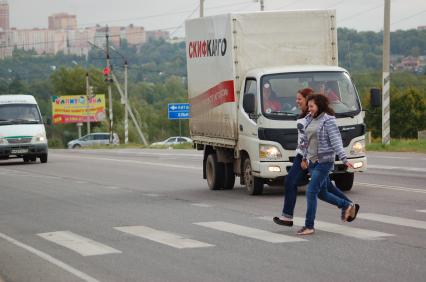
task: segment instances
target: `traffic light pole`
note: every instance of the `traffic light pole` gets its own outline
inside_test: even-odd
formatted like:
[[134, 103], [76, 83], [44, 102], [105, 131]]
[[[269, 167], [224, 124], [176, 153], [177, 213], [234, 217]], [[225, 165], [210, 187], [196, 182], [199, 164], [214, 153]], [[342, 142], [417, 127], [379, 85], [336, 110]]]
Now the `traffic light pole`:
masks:
[[[109, 71], [107, 77], [108, 89], [109, 110], [110, 129], [110, 133], [109, 144], [112, 145], [113, 141], [113, 104], [112, 97], [111, 80], [110, 71]], [[110, 61], [109, 48], [109, 29], [107, 25], [106, 30], [106, 59], [108, 71], [109, 70], [111, 69]]]
[[90, 74], [86, 73], [86, 88], [87, 106], [87, 112], [86, 114], [89, 119], [87, 122], [87, 134], [90, 134], [91, 129], [90, 128], [90, 122], [89, 111], [90, 107], [89, 102], [91, 94], [90, 91], [89, 79], [89, 75]]

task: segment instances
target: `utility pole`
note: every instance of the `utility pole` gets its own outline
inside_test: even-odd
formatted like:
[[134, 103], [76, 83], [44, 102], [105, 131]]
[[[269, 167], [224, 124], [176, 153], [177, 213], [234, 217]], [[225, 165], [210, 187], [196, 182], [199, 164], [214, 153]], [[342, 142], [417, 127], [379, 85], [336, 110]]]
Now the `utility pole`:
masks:
[[125, 111], [124, 121], [125, 139], [125, 144], [128, 144], [128, 102], [128, 64], [126, 59], [124, 67], [124, 85]]
[[206, 0], [200, 0], [200, 17], [203, 17], [204, 15], [204, 1]]
[[260, 10], [263, 11], [264, 11], [264, 0], [260, 0], [259, 3], [260, 1]]
[[86, 88], [87, 106], [87, 119], [88, 117], [87, 126], [87, 134], [90, 134], [90, 119], [89, 114], [90, 104], [89, 102], [91, 98], [90, 88], [89, 81], [89, 74], [87, 71], [86, 76]]
[[390, 48], [390, 0], [385, 0], [384, 12], [383, 49], [383, 65], [382, 88], [382, 144], [389, 145], [390, 143], [390, 70], [389, 66]]
[[109, 71], [106, 77], [107, 79], [108, 89], [109, 109], [110, 131], [110, 135], [109, 144], [111, 145], [113, 142], [113, 103], [112, 99], [111, 78], [110, 74], [111, 70], [110, 60], [109, 49], [109, 28], [110, 27], [106, 26], [106, 59], [107, 67]]

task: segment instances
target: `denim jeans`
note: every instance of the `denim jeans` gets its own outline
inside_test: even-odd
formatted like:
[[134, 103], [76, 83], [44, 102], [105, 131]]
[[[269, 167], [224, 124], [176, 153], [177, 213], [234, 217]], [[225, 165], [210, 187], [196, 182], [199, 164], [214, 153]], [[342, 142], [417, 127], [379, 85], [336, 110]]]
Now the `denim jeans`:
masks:
[[310, 228], [310, 229], [314, 228], [314, 224], [317, 206], [317, 197], [318, 197], [325, 201], [342, 209], [346, 209], [351, 203], [346, 197], [341, 197], [336, 195], [329, 192], [327, 188], [329, 181], [331, 184], [329, 177], [329, 173], [333, 165], [333, 162], [319, 163], [315, 163], [309, 162], [309, 171], [311, 175], [311, 180], [308, 186], [306, 194], [307, 204], [307, 209], [305, 223], [305, 227]]
[[[307, 170], [302, 170], [301, 165], [302, 156], [299, 153], [295, 158], [292, 166], [287, 175], [285, 179], [285, 194], [282, 215], [288, 218], [293, 218], [294, 210], [296, 202], [298, 185], [303, 179], [306, 176]], [[346, 200], [351, 202], [344, 194], [341, 190], [336, 187], [331, 181], [329, 177], [327, 177], [326, 187], [328, 192]], [[321, 200], [327, 201], [323, 193], [319, 193], [318, 196]]]

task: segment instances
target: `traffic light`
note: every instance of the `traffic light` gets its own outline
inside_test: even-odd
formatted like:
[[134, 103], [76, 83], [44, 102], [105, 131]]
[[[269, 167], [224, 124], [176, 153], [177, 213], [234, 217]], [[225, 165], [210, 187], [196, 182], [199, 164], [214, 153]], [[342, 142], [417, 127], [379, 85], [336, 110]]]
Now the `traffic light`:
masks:
[[109, 67], [105, 67], [103, 71], [104, 77], [106, 82], [110, 82], [111, 81], [110, 78], [110, 73], [111, 71]]

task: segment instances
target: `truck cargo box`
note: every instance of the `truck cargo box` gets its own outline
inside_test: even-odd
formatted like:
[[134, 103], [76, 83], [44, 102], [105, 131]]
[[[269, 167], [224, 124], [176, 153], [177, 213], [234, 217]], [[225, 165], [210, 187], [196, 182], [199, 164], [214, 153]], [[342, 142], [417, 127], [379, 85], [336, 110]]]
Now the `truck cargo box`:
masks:
[[194, 19], [186, 21], [186, 42], [188, 81], [188, 93], [191, 106], [190, 133], [195, 143], [215, 144], [231, 147], [236, 145], [238, 138], [238, 129], [237, 110], [239, 93], [243, 79], [249, 70], [260, 68], [297, 65], [337, 65], [337, 34], [335, 26], [335, 10], [308, 10], [304, 11], [280, 11], [228, 14]]

